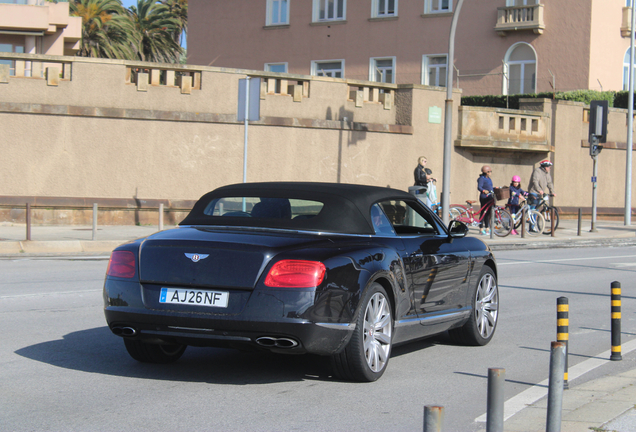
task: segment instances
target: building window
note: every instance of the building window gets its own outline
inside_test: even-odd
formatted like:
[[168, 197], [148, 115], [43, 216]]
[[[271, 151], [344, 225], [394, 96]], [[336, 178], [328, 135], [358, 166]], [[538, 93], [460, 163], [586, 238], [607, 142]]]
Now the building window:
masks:
[[503, 90], [504, 94], [525, 94], [536, 93], [536, 82], [537, 58], [534, 50], [529, 44], [523, 43], [517, 43], [510, 48], [504, 61], [504, 86]]
[[344, 20], [346, 19], [346, 0], [313, 0], [313, 22]]
[[441, 13], [445, 13], [452, 12], [452, 0], [425, 0], [425, 8], [424, 13], [426, 14]]
[[[8, 43], [0, 43], [0, 52], [15, 53], [24, 53], [24, 46]], [[0, 64], [9, 64], [9, 70], [10, 76], [15, 76], [15, 60], [1, 59]], [[25, 72], [28, 77], [31, 71], [25, 71]]]
[[446, 53], [441, 55], [423, 55], [422, 72], [422, 84], [426, 85], [444, 87], [446, 86], [447, 70], [447, 57]]
[[283, 73], [287, 73], [288, 64], [286, 62], [284, 63], [266, 63], [265, 66], [265, 71], [272, 72]]
[[372, 81], [387, 83], [395, 83], [395, 57], [390, 57], [386, 58], [370, 58], [370, 65], [369, 80]]
[[289, 4], [290, 0], [267, 0], [267, 18], [266, 25], [289, 25]]
[[398, 9], [397, 11], [398, 4], [398, 0], [372, 0], [372, 18], [378, 18], [393, 17], [398, 15]]
[[325, 61], [311, 61], [311, 75], [318, 76], [323, 76], [337, 78], [344, 78], [344, 60], [329, 60]]

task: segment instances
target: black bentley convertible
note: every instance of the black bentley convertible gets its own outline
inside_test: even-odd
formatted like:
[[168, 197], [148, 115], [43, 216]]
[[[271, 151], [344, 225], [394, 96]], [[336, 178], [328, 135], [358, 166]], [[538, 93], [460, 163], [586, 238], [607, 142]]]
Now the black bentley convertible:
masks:
[[447, 331], [455, 341], [469, 345], [486, 345], [494, 335], [498, 316], [497, 264], [488, 246], [478, 239], [466, 236], [467, 226], [453, 221], [448, 227], [427, 207], [407, 192], [387, 188], [346, 184], [290, 183], [247, 183], [221, 187], [203, 196], [179, 226], [123, 245], [112, 251], [104, 287], [105, 317], [112, 332], [123, 338], [127, 350], [134, 359], [144, 362], [166, 363], [178, 360], [188, 345], [264, 349], [279, 353], [309, 353], [330, 356], [334, 374], [344, 380], [375, 381], [385, 372], [392, 346]]

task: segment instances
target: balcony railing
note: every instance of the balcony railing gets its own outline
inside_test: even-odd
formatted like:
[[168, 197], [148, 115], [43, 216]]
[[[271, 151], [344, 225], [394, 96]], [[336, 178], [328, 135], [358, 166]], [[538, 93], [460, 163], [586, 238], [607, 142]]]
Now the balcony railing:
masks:
[[502, 151], [546, 153], [552, 150], [549, 139], [550, 135], [550, 119], [548, 114], [540, 112], [481, 107], [461, 106], [459, 110], [459, 129], [458, 138], [455, 142], [455, 147], [462, 147], [474, 151], [493, 150]]
[[543, 17], [543, 4], [537, 4], [535, 5], [500, 7], [498, 9], [498, 15], [497, 22], [494, 28], [501, 36], [505, 36], [505, 31], [531, 30], [537, 34], [542, 34], [545, 28]]

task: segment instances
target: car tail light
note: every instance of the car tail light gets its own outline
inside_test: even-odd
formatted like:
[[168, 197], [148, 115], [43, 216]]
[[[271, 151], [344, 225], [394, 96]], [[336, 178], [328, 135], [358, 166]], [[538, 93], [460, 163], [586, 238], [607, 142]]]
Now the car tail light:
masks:
[[135, 255], [130, 251], [113, 251], [110, 258], [107, 271], [107, 275], [109, 276], [125, 278], [134, 278], [136, 271], [136, 264]]
[[271, 287], [301, 288], [316, 287], [323, 281], [326, 269], [323, 263], [317, 261], [295, 260], [283, 260], [276, 263], [270, 270], [265, 280], [265, 285]]

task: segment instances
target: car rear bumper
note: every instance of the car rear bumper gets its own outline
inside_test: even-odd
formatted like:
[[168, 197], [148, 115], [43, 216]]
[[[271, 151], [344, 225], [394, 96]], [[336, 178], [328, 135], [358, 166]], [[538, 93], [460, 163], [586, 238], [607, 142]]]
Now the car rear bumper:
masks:
[[[330, 308], [315, 302], [315, 293], [310, 290], [265, 290], [230, 294], [230, 298], [242, 298], [239, 305], [222, 309], [158, 304], [152, 289], [135, 282], [107, 278], [104, 288], [105, 317], [111, 331], [119, 336], [157, 343], [178, 343], [197, 346], [239, 347], [244, 346], [258, 347], [278, 352], [293, 353], [310, 353], [322, 355], [330, 355], [338, 352], [346, 346], [355, 328], [355, 324], [350, 324], [341, 308], [346, 307], [345, 303], [333, 301]], [[333, 317], [340, 317], [340, 322], [335, 322]]]
[[147, 341], [151, 343], [178, 343], [197, 346], [239, 347], [244, 346], [258, 347], [277, 352], [294, 354], [309, 353], [321, 355], [330, 355], [338, 352], [346, 346], [355, 328], [355, 324], [314, 323], [298, 319], [294, 319], [275, 322], [262, 322], [243, 319], [239, 321], [225, 319], [187, 318], [165, 315], [160, 316], [139, 311], [135, 312], [129, 310], [123, 311], [117, 307], [106, 307], [105, 314], [110, 330], [119, 336]]

